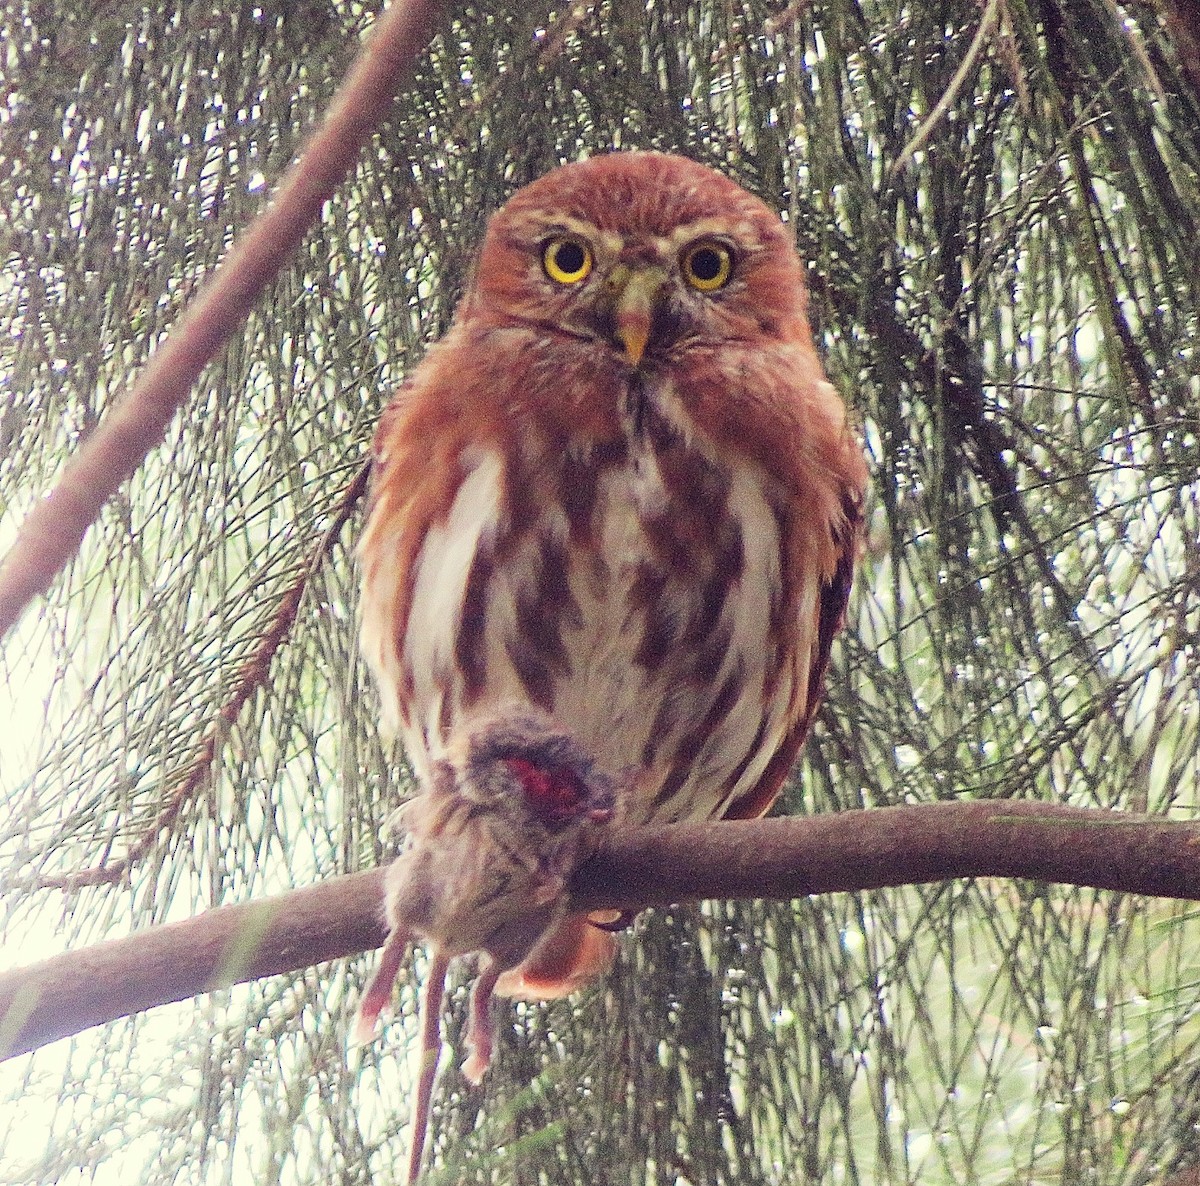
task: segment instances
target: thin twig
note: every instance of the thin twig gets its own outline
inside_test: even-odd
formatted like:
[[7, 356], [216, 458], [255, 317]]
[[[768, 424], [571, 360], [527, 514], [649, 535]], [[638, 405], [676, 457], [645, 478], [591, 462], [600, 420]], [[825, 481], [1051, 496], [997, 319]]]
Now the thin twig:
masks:
[[273, 658], [290, 635], [306, 589], [323, 562], [331, 555], [343, 528], [367, 490], [371, 465], [365, 462], [339, 498], [331, 520], [295, 580], [284, 592], [267, 628], [260, 634], [253, 651], [241, 667], [231, 691], [205, 735], [191, 761], [151, 823], [120, 858], [92, 867], [60, 875], [42, 876], [32, 880], [31, 888], [77, 889], [86, 886], [115, 883], [149, 851], [158, 836], [173, 824], [183, 809], [208, 782], [216, 753], [247, 702], [266, 681]]
[[977, 64], [985, 48], [998, 14], [998, 0], [988, 0], [980, 24], [966, 55], [951, 80], [948, 86], [917, 131], [905, 146], [891, 167], [890, 174], [894, 180], [905, 170], [915, 154], [922, 149], [932, 136], [957, 98]]

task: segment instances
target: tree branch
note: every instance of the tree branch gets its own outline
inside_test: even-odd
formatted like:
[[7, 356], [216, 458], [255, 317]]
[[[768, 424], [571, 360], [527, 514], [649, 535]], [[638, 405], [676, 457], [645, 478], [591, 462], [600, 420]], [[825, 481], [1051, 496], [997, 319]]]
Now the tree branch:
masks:
[[[1200, 901], [1200, 823], [1028, 802], [985, 801], [896, 807], [809, 817], [614, 830], [604, 835], [597, 853], [579, 869], [570, 887], [570, 908], [635, 910], [678, 902], [723, 898], [789, 899], [810, 894], [865, 890], [965, 877], [998, 876]], [[0, 1058], [8, 1058], [106, 1021], [228, 985], [295, 970], [368, 950], [383, 943], [383, 869], [341, 877], [265, 901], [215, 909], [200, 916], [60, 956], [0, 976]]]
[[1057, 883], [1161, 897], [1200, 900], [1200, 821], [1169, 821], [1158, 817], [1031, 802], [1002, 800], [940, 803], [844, 812], [819, 816], [643, 828], [611, 833], [600, 851], [579, 869], [571, 885], [571, 906], [581, 909], [637, 909], [712, 898], [790, 899], [810, 894], [859, 891], [959, 878], [994, 876]]
[[62, 955], [0, 975], [0, 1058], [8, 1058], [101, 1023], [201, 993], [363, 952], [381, 944], [385, 936], [382, 912], [384, 869], [333, 878], [317, 885], [261, 901], [218, 908], [186, 921], [165, 925]]
[[202, 291], [145, 366], [129, 393], [117, 402], [69, 462], [54, 489], [34, 506], [0, 567], [0, 637], [10, 629], [30, 600], [45, 590], [75, 554], [86, 531], [113, 493], [135, 472], [151, 448], [156, 445], [204, 367], [244, 321], [258, 297], [320, 216], [321, 208], [354, 165], [367, 138], [389, 110], [401, 79], [432, 36], [442, 7], [438, 0], [395, 0], [376, 23], [369, 40], [344, 81], [326, 117], [284, 177], [272, 201], [221, 262]]

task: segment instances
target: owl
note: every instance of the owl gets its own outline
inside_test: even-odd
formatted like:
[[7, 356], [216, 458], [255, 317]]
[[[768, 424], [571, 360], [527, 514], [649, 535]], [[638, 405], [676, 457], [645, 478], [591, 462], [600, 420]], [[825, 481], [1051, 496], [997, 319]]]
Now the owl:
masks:
[[[860, 539], [867, 467], [842, 401], [824, 375], [807, 319], [804, 274], [788, 229], [763, 202], [720, 173], [679, 156], [634, 150], [561, 166], [516, 193], [491, 219], [451, 328], [393, 396], [376, 433], [371, 503], [361, 545], [361, 646], [379, 687], [385, 727], [398, 732], [418, 778], [427, 784], [459, 734], [508, 705], [528, 705], [568, 730], [619, 789], [615, 815], [627, 824], [754, 817], [770, 808], [811, 726], [834, 636], [841, 627]], [[614, 938], [583, 916], [560, 919], [500, 983], [499, 990], [536, 998], [566, 994], [608, 966]]]

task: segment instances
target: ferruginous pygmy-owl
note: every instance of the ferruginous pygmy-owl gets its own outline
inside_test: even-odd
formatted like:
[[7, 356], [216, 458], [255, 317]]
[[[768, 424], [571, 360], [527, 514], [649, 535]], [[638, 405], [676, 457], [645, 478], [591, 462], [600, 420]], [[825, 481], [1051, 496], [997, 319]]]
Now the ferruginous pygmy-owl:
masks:
[[[416, 772], [425, 782], [454, 734], [509, 703], [536, 705], [567, 727], [619, 786], [616, 817], [632, 824], [758, 816], [771, 805], [811, 725], [834, 636], [841, 626], [859, 542], [867, 467], [841, 400], [825, 377], [808, 325], [803, 272], [787, 228], [765, 204], [725, 177], [685, 158], [649, 152], [621, 152], [563, 166], [517, 192], [491, 219], [468, 290], [449, 330], [397, 392], [377, 429], [372, 501], [362, 544], [362, 648], [381, 690], [385, 724], [399, 731]], [[613, 936], [574, 916], [562, 919], [499, 988], [531, 997], [561, 995], [594, 975], [611, 960]]]

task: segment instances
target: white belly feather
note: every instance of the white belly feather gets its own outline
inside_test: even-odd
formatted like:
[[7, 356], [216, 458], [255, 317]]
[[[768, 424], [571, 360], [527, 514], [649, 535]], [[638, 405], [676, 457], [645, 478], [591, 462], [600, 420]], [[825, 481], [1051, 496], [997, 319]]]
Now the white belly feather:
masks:
[[[566, 512], [552, 499], [490, 574], [483, 618], [484, 691], [470, 694], [455, 652], [473, 563], [505, 529], [501, 458], [492, 452], [475, 455], [444, 522], [429, 531], [419, 554], [402, 660], [412, 675], [413, 694], [404, 741], [419, 774], [445, 751], [447, 721], [458, 729], [465, 719], [489, 715], [505, 703], [528, 701], [529, 692], [511, 657], [519, 642], [519, 604], [539, 574], [547, 551], [565, 557], [574, 609], [559, 622], [571, 669], [555, 681], [551, 709], [609, 771], [642, 779], [628, 822], [650, 817], [673, 820], [721, 814], [728, 802], [754, 786], [786, 733], [796, 678], [805, 679], [805, 669], [767, 670], [779, 662], [777, 642], [771, 638], [771, 608], [781, 580], [778, 527], [759, 480], [748, 464], [730, 474], [725, 514], [736, 523], [742, 542], [742, 569], [726, 595], [718, 624], [729, 636], [718, 667], [701, 688], [681, 689], [680, 670], [688, 671], [687, 655], [650, 667], [636, 660], [647, 622], [632, 593], [640, 571], [654, 557], [642, 520], [671, 509], [656, 457], [648, 447], [632, 446], [625, 460], [604, 470], [598, 482], [592, 520], [592, 550], [572, 545]], [[673, 726], [678, 736], [702, 721], [720, 689], [733, 679], [741, 690], [694, 755], [686, 778], [659, 806], [652, 803], [676, 748], [677, 737], [652, 737], [662, 704], [686, 690], [697, 705]], [[802, 612], [815, 615], [816, 588], [802, 592]], [[643, 754], [653, 740], [656, 758], [643, 769]]]

